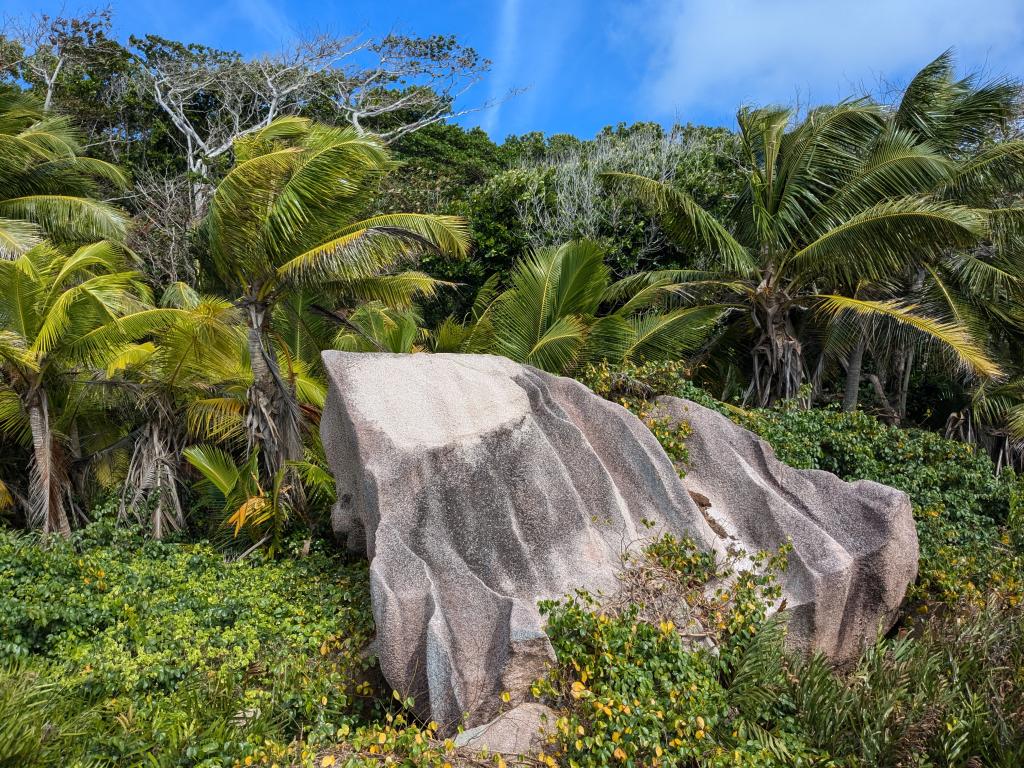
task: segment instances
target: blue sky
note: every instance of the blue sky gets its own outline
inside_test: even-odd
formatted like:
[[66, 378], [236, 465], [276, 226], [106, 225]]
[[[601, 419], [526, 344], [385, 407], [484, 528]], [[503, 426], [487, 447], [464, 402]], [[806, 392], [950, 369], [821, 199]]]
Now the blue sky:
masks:
[[[275, 50], [296, 33], [313, 30], [374, 35], [394, 31], [411, 34], [454, 34], [495, 62], [490, 77], [465, 99], [467, 107], [519, 87], [527, 90], [494, 109], [468, 117], [464, 123], [483, 126], [495, 139], [532, 130], [590, 136], [606, 124], [642, 120], [698, 122], [732, 125], [736, 107], [742, 103], [812, 104], [830, 101], [885, 82], [901, 82], [944, 49], [955, 45], [962, 68], [1024, 77], [1024, 0], [636, 0], [489, 0], [437, 2], [396, 0], [111, 0], [118, 34], [153, 32], [172, 38], [253, 53]], [[0, 0], [4, 14], [71, 11], [82, 6], [70, 0]]]

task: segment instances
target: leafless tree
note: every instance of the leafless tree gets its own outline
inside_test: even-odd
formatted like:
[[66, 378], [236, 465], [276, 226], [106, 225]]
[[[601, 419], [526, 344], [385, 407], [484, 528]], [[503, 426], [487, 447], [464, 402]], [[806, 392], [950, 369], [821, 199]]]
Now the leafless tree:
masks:
[[194, 286], [197, 278], [197, 269], [190, 250], [190, 235], [194, 231], [195, 219], [191, 186], [187, 177], [175, 174], [140, 171], [135, 175], [133, 192], [134, 206], [138, 211], [130, 236], [130, 247], [141, 257], [146, 271], [159, 286], [181, 281]]
[[24, 18], [4, 17], [4, 37], [16, 44], [16, 48], [7, 48], [11, 61], [3, 61], [4, 69], [20, 72], [27, 80], [37, 82], [44, 91], [44, 107], [48, 110], [52, 108], [57, 84], [62, 73], [77, 64], [86, 64], [92, 54], [105, 45], [117, 45], [107, 37], [111, 27], [111, 11], [109, 7], [89, 11], [74, 17], [54, 16], [37, 13]]
[[143, 38], [131, 37], [130, 43], [140, 67], [143, 86], [179, 132], [187, 168], [192, 177], [193, 207], [197, 215], [204, 208], [211, 164], [230, 150], [234, 140], [265, 127], [279, 116], [297, 112], [312, 96], [311, 86], [318, 74], [356, 52], [360, 46], [351, 38], [316, 37], [301, 42], [278, 55], [246, 60], [238, 54], [195, 45], [185, 45], [150, 35]]
[[414, 38], [392, 34], [365, 46], [370, 64], [364, 67], [336, 70], [331, 78], [329, 94], [336, 109], [356, 128], [368, 128], [386, 140], [391, 141], [438, 121], [460, 117], [494, 105], [490, 103], [457, 109], [455, 103], [483, 78], [490, 66], [490, 61], [481, 58], [474, 49], [460, 46], [452, 36]]
[[181, 138], [188, 170], [192, 176], [194, 211], [204, 208], [212, 163], [229, 152], [235, 139], [264, 128], [280, 116], [306, 111], [377, 133], [389, 141], [432, 123], [471, 111], [456, 111], [455, 101], [480, 80], [490, 65], [472, 49], [461, 46], [451, 37], [411, 38], [392, 34], [378, 41], [322, 34], [303, 38], [278, 53], [253, 59], [196, 45], [184, 45], [153, 36], [130, 39], [143, 79], [143, 86], [174, 125]]

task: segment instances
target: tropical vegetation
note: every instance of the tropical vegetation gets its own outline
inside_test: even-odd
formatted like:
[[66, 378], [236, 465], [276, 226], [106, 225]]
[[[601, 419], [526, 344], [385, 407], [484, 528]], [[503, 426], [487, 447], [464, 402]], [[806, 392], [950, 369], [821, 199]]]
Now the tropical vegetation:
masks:
[[[489, 65], [453, 38], [391, 36], [357, 45], [373, 62], [336, 67], [355, 43], [326, 35], [264, 60], [151, 36], [117, 40], [107, 11], [4, 28], [0, 43], [0, 766], [456, 765], [453, 745], [384, 687], [367, 648], [373, 631], [365, 560], [339, 550], [328, 534], [334, 490], [318, 432], [327, 389], [321, 351], [495, 354], [577, 379], [643, 417], [674, 460], [685, 466], [687, 434], [647, 419], [648, 401], [659, 393], [689, 396], [763, 436], [789, 464], [888, 483], [911, 495], [921, 546], [921, 570], [896, 628], [847, 671], [787, 654], [766, 606], [778, 593], [770, 569], [736, 574], [740, 590], [716, 598], [706, 586], [729, 567], [681, 540], [661, 539], [632, 564], [637, 585], [653, 580], [707, 618], [720, 652], [694, 647], [638, 595], [616, 606], [584, 594], [544, 606], [558, 662], [533, 693], [561, 713], [541, 765], [1019, 765], [1024, 759], [1024, 483], [1024, 244], [1022, 84], [958, 73], [951, 51], [930, 62], [893, 98], [871, 93], [803, 111], [773, 106], [740, 108], [734, 129], [693, 125], [609, 126], [593, 139], [527, 133], [496, 144], [483, 131], [460, 128], [455, 97]], [[785, 553], [764, 553], [761, 564], [784, 568]]]

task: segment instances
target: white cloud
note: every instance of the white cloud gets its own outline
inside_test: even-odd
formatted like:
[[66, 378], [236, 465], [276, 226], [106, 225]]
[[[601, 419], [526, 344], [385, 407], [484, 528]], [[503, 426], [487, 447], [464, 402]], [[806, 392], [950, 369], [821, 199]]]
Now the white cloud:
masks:
[[280, 46], [295, 38], [295, 31], [290, 22], [288, 14], [280, 9], [274, 0], [235, 0], [234, 4], [238, 16], [246, 22], [254, 29], [264, 34], [266, 38]]
[[622, 45], [636, 45], [639, 39], [648, 45], [646, 72], [637, 94], [644, 108], [666, 118], [677, 114], [683, 119], [695, 109], [725, 116], [742, 103], [818, 103], [832, 101], [878, 84], [879, 78], [906, 77], [947, 48], [955, 46], [960, 60], [974, 69], [985, 67], [994, 75], [1022, 70], [1024, 63], [1024, 3], [1017, 0], [869, 0], [841, 3], [823, 0], [675, 0], [671, 2], [640, 2], [625, 9], [616, 17], [619, 27], [612, 38]]
[[517, 50], [519, 45], [521, 8], [520, 0], [504, 0], [498, 26], [493, 69], [490, 75], [490, 100], [496, 104], [485, 112], [480, 126], [489, 133], [493, 132], [498, 123], [499, 114], [502, 107], [501, 100], [511, 87], [517, 63]]

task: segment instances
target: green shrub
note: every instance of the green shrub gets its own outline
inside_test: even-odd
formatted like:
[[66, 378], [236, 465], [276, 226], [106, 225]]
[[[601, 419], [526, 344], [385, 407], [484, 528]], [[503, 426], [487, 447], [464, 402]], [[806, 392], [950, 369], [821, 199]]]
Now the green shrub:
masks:
[[[722, 585], [723, 571], [690, 543], [667, 539], [657, 542], [634, 572], [676, 575], [679, 596], [697, 621], [680, 627], [649, 608], [662, 603], [645, 576], [649, 601], [640, 601], [634, 578], [626, 578], [627, 599], [599, 601], [586, 594], [544, 606], [558, 667], [534, 691], [562, 710], [550, 739], [554, 756], [568, 766], [872, 766], [1019, 766], [1024, 760], [1024, 615], [995, 597], [980, 608], [969, 602], [951, 606], [946, 614], [894, 639], [878, 639], [849, 671], [838, 673], [822, 658], [790, 655], [783, 649], [784, 627], [767, 615], [766, 606], [778, 596], [769, 574], [783, 562], [780, 556], [738, 576], [727, 591]], [[704, 606], [721, 602], [720, 617], [708, 622]], [[704, 634], [713, 637], [715, 651], [693, 641]]]
[[893, 428], [862, 412], [844, 413], [831, 408], [804, 410], [785, 405], [771, 409], [736, 412], [732, 418], [770, 442], [780, 459], [794, 466], [828, 470], [847, 480], [870, 479], [905, 491], [912, 501], [920, 545], [919, 579], [911, 596], [923, 601], [955, 602], [964, 598], [980, 601], [984, 592], [997, 588], [1016, 602], [1024, 593], [1021, 576], [1024, 571], [1024, 560], [1001, 525], [1008, 520], [1011, 495], [1018, 481], [1010, 470], [997, 475], [990, 459], [970, 445], [943, 438], [926, 430]]
[[785, 563], [785, 552], [773, 557], [756, 556], [754, 568], [735, 572], [733, 562], [716, 562], [714, 555], [699, 551], [693, 542], [667, 536], [649, 545], [642, 560], [629, 563], [624, 582], [625, 594], [603, 602], [583, 592], [566, 601], [542, 603], [558, 662], [550, 677], [536, 684], [534, 693], [558, 706], [562, 712], [551, 738], [558, 761], [569, 766], [650, 765], [670, 766], [795, 765], [810, 754], [802, 743], [789, 737], [784, 744], [766, 736], [758, 724], [769, 704], [759, 692], [768, 678], [780, 675], [781, 625], [767, 617], [767, 608], [781, 595], [772, 574]]
[[203, 760], [243, 754], [267, 738], [288, 740], [300, 734], [308, 741], [332, 739], [340, 725], [367, 713], [369, 660], [363, 653], [373, 633], [365, 562], [348, 565], [321, 551], [276, 563], [257, 559], [229, 563], [208, 544], [161, 544], [107, 523], [89, 525], [67, 542], [0, 531], [0, 664], [31, 662], [33, 676], [58, 684], [59, 695], [97, 713], [91, 729], [74, 740], [75, 754], [128, 766], [142, 754], [153, 753], [159, 765], [199, 765]]
[[998, 476], [990, 459], [970, 445], [945, 438], [926, 430], [890, 427], [864, 412], [841, 412], [833, 407], [805, 410], [786, 404], [773, 409], [742, 411], [734, 418], [738, 423], [756, 432], [771, 443], [780, 459], [793, 466], [827, 470], [847, 479], [871, 479], [903, 490], [921, 507], [941, 506], [947, 515], [955, 519], [973, 520], [976, 515], [997, 521], [1005, 521], [1008, 510], [1009, 494], [1015, 479], [1010, 470]]
[[846, 760], [845, 764], [872, 766], [930, 765], [941, 766], [1018, 766], [1024, 764], [1024, 617], [1019, 608], [1009, 608], [996, 597], [980, 608], [970, 603], [951, 606], [943, 616], [932, 618], [912, 635], [880, 641], [864, 653], [855, 668], [845, 675], [835, 675], [822, 658], [791, 660], [787, 686], [777, 692], [807, 742]]

